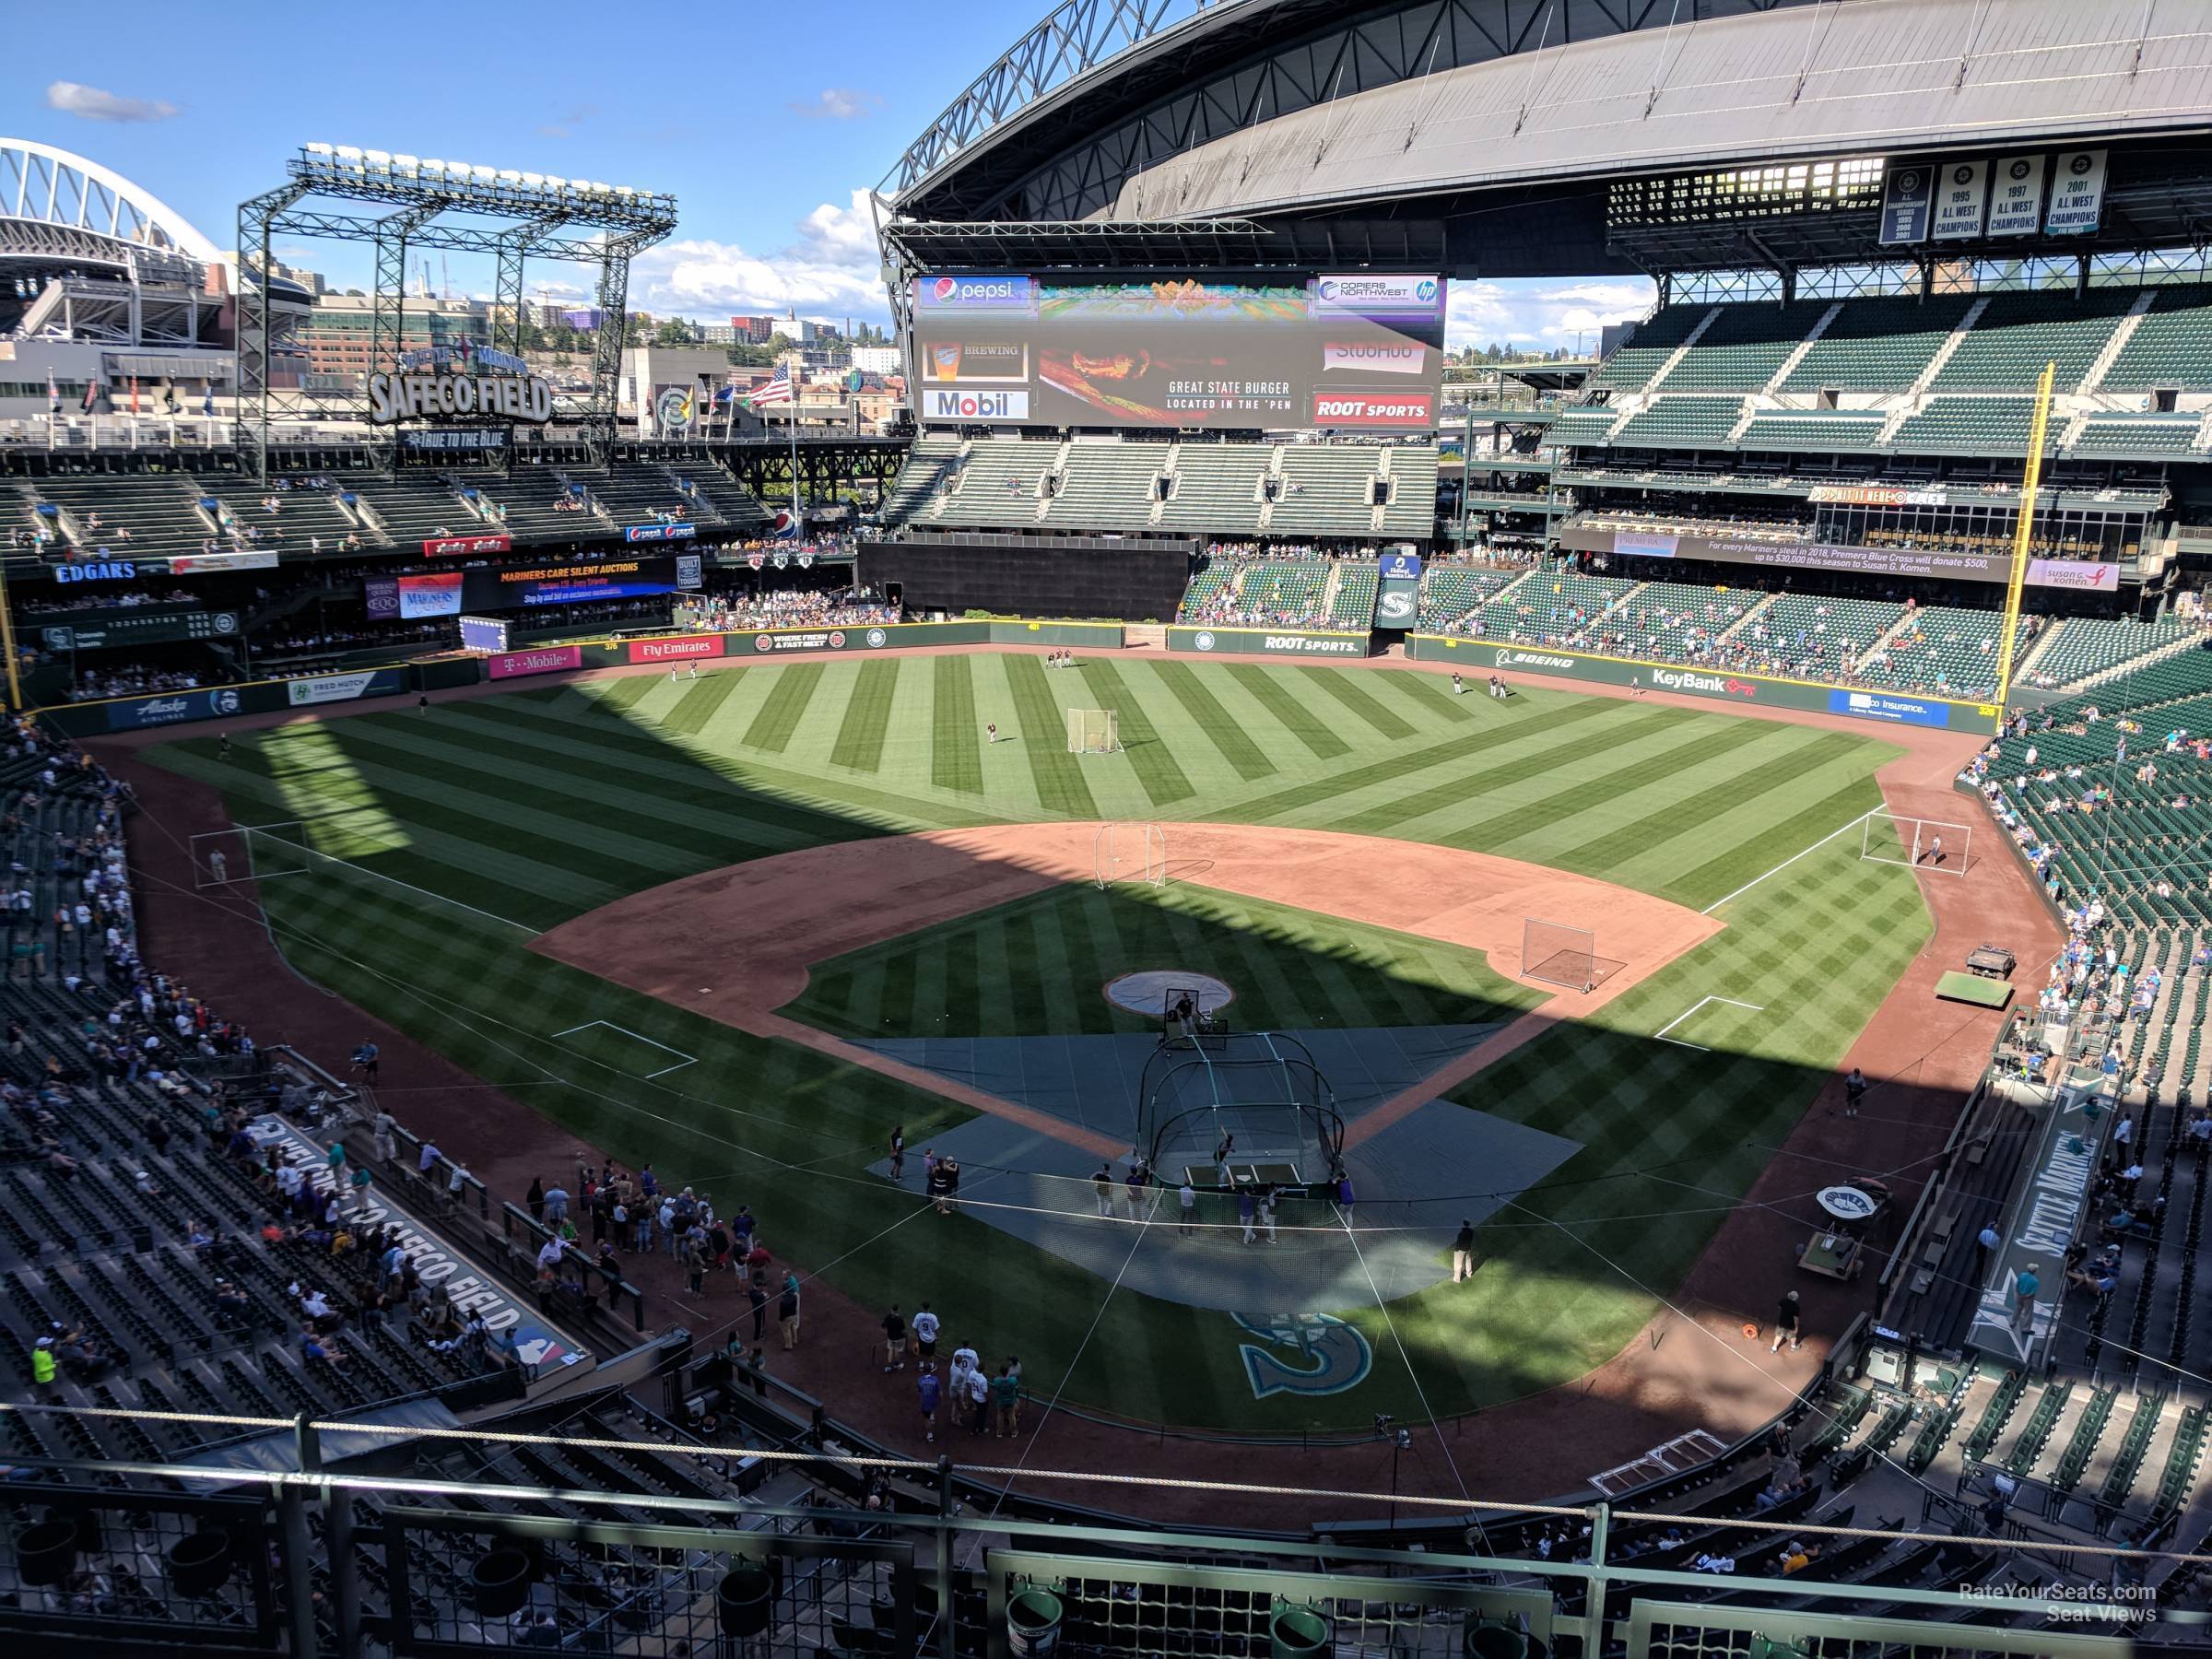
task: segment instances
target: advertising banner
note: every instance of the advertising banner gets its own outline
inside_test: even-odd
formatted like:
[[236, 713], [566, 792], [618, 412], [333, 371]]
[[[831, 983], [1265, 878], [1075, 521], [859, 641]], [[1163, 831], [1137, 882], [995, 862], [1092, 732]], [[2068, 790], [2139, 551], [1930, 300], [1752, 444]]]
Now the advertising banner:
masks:
[[170, 573], [173, 575], [193, 574], [276, 568], [280, 556], [274, 550], [221, 552], [171, 557], [167, 562]]
[[502, 534], [487, 534], [426, 539], [421, 545], [422, 553], [433, 557], [477, 555], [500, 553], [512, 550], [512, 536]]
[[[1771, 707], [1845, 714], [1855, 718], [1943, 726], [1986, 734], [1995, 730], [2000, 711], [1994, 705], [1877, 692], [1858, 692], [1810, 682], [1595, 655], [1542, 646], [1523, 646], [1458, 636], [1418, 634], [1408, 637], [1406, 655], [1412, 660], [1445, 663], [1475, 674], [1493, 669], [1618, 687], [1631, 686], [1726, 702], [1740, 707]], [[1847, 705], [1850, 698], [1866, 699], [1863, 705]]]
[[1276, 654], [1306, 657], [1366, 657], [1371, 645], [1368, 633], [1274, 630], [1242, 628], [1194, 628], [1171, 625], [1167, 631], [1170, 651], [1206, 653]]
[[712, 633], [675, 636], [630, 641], [628, 645], [627, 661], [632, 664], [665, 662], [718, 657], [724, 654], [724, 635]]
[[1417, 553], [1394, 551], [1384, 553], [1380, 557], [1378, 572], [1381, 579], [1405, 578], [1418, 581], [1422, 571], [1422, 560]]
[[60, 585], [84, 584], [96, 582], [135, 581], [139, 573], [137, 563], [128, 560], [100, 560], [82, 563], [59, 565], [53, 568], [53, 580]]
[[109, 730], [119, 732], [175, 724], [198, 719], [234, 716], [242, 711], [243, 703], [241, 693], [233, 688], [218, 688], [166, 694], [149, 699], [113, 702], [107, 705]]
[[487, 677], [497, 680], [579, 668], [582, 662], [582, 648], [573, 644], [497, 654], [486, 658]]
[[[1783, 571], [1818, 571], [2002, 583], [2009, 581], [2011, 558], [2006, 553], [1974, 553], [1934, 547], [1898, 548], [1824, 543], [1783, 543], [1687, 535], [1616, 531], [1599, 525], [1563, 525], [1558, 538], [1562, 548], [1629, 557], [1688, 559], [1759, 567]], [[2084, 591], [2117, 592], [2120, 571], [2118, 564], [2059, 560], [2030, 560], [2029, 584]]]
[[914, 282], [918, 416], [924, 422], [1185, 428], [1326, 425], [1407, 430], [1430, 429], [1439, 412], [1445, 285], [1438, 276], [1355, 273], [1267, 284], [1195, 280], [1064, 281], [1020, 275], [921, 277]]
[[2036, 234], [2041, 222], [2042, 192], [2047, 162], [2045, 155], [2001, 158], [1993, 165], [1994, 180], [1986, 232], [1991, 238]]
[[1892, 167], [1886, 177], [1878, 241], [1886, 245], [1917, 243], [1927, 239], [1933, 187], [1933, 170], [1927, 163]]
[[405, 688], [405, 673], [400, 668], [382, 668], [290, 680], [285, 683], [288, 704], [298, 707], [354, 700], [363, 698], [395, 694]]
[[406, 429], [400, 434], [401, 448], [407, 453], [420, 454], [467, 453], [477, 455], [503, 453], [511, 444], [512, 429], [502, 425]]
[[401, 605], [397, 578], [366, 578], [363, 582], [364, 606], [368, 618], [372, 621], [399, 619]]
[[457, 572], [400, 577], [395, 580], [401, 619], [420, 619], [459, 615], [463, 607], [464, 572]]
[[1936, 170], [1936, 192], [1934, 201], [1933, 237], [1938, 241], [1975, 239], [1983, 233], [1988, 190], [1988, 161], [1977, 160], [1947, 162]]
[[1829, 693], [1829, 712], [1860, 718], [1926, 726], [1944, 727], [1949, 726], [1950, 704], [1945, 702], [1881, 692], [1838, 688]]
[[45, 649], [59, 652], [88, 652], [110, 648], [235, 637], [241, 623], [237, 613], [181, 607], [168, 610], [124, 608], [73, 613], [67, 622], [40, 622], [39, 637]]
[[2059, 153], [2055, 159], [2053, 182], [2044, 221], [2044, 230], [2050, 234], [2087, 234], [2100, 229], [2107, 172], [2107, 152], [2100, 149]]
[[1377, 628], [1395, 629], [1411, 629], [1418, 619], [1421, 559], [1415, 554], [1393, 552], [1381, 556], [1378, 571], [1379, 582], [1374, 622]]
[[1876, 506], [1925, 505], [1944, 506], [1948, 499], [1942, 488], [1916, 488], [1900, 486], [1866, 485], [1815, 485], [1806, 491], [1806, 499], [1813, 502]]
[[690, 539], [697, 536], [699, 527], [693, 523], [656, 523], [648, 524], [627, 526], [624, 531], [625, 540], [632, 543], [659, 542]]

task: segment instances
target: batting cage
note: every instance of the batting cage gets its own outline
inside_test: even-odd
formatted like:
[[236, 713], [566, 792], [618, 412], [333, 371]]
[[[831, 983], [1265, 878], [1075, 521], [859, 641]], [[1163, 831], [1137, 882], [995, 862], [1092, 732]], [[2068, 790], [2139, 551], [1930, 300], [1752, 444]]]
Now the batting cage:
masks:
[[1172, 1188], [1185, 1181], [1203, 1191], [1317, 1187], [1330, 1180], [1341, 1159], [1344, 1127], [1329, 1084], [1302, 1041], [1281, 1032], [1229, 1030], [1202, 1013], [1177, 1015], [1176, 994], [1171, 990], [1166, 1029], [1145, 1068], [1140, 1088], [1137, 1141], [1158, 1182]]

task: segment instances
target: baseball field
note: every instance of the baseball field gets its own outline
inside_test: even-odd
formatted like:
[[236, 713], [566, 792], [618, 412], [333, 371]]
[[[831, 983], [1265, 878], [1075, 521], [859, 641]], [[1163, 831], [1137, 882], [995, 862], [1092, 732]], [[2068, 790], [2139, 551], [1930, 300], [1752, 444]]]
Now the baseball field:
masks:
[[[1872, 735], [1538, 688], [1500, 701], [1420, 671], [1130, 659], [1053, 672], [1030, 653], [807, 660], [606, 678], [233, 734], [227, 759], [211, 735], [148, 749], [149, 760], [220, 790], [252, 858], [273, 935], [298, 972], [381, 1017], [580, 1137], [755, 1214], [772, 1250], [868, 1307], [925, 1299], [986, 1353], [1020, 1352], [1031, 1391], [1146, 1421], [1282, 1432], [1467, 1411], [1555, 1386], [1607, 1359], [1640, 1330], [1795, 1124], [1931, 928], [1912, 873], [1863, 858], [1854, 820], [1881, 804], [1873, 772], [1899, 751]], [[1359, 1229], [1442, 1262], [1462, 1200], [1483, 1216], [1475, 1280], [1407, 1290], [1319, 1274], [1316, 1307], [1227, 1312], [1155, 1295], [1029, 1241], [990, 1215], [992, 1170], [970, 1169], [973, 1205], [945, 1218], [874, 1170], [894, 1124], [917, 1150], [994, 1109], [879, 1053], [908, 1039], [1138, 1039], [1149, 1027], [1100, 994], [1107, 981], [1143, 970], [1201, 971], [1235, 988], [1237, 1025], [1293, 1032], [1489, 1033], [1488, 1062], [1431, 1091], [1453, 1108], [1561, 1148], [1540, 1179], [1508, 1190], [1480, 1159], [1426, 1167], [1403, 1193], [1363, 1191]], [[1636, 914], [1684, 917], [1676, 943], [1589, 996], [1522, 979], [1510, 955], [1420, 897], [1441, 881], [1490, 885], [1513, 918], [1519, 888], [1576, 896], [1602, 958]], [[1372, 1363], [1337, 1392], [1257, 1389], [1245, 1355], [1256, 1324], [1288, 1314], [1339, 1320], [1359, 1333]], [[1093, 819], [1167, 823], [1166, 883], [1098, 887], [1080, 866]], [[587, 971], [574, 945], [599, 914], [629, 915], [619, 974]], [[1122, 752], [1068, 754], [1067, 709], [1115, 710]], [[1298, 879], [1308, 841], [1366, 880]], [[1128, 1253], [1174, 1251], [1174, 1228], [1128, 1228]], [[890, 846], [928, 847], [935, 864], [888, 861]]]

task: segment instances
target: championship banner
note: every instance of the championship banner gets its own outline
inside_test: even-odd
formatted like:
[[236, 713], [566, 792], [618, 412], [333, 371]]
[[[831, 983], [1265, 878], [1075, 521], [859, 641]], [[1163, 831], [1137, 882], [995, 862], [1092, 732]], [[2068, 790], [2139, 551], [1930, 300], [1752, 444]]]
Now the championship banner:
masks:
[[2100, 229], [2107, 172], [2107, 152], [2100, 149], [2060, 153], [2055, 159], [2053, 183], [2043, 222], [2046, 234], [2088, 234]]
[[405, 687], [404, 671], [396, 668], [382, 668], [290, 680], [287, 684], [288, 702], [294, 707], [311, 706], [399, 693]]
[[504, 533], [426, 539], [421, 545], [423, 554], [433, 557], [441, 557], [500, 553], [511, 550], [512, 544], [512, 537]]
[[667, 662], [718, 657], [724, 654], [724, 635], [711, 633], [665, 637], [632, 641], [628, 645], [627, 661], [632, 664]]
[[493, 679], [524, 677], [579, 668], [582, 662], [581, 646], [566, 645], [491, 655], [486, 661], [487, 677]]
[[1924, 241], [1928, 235], [1933, 191], [1933, 163], [1892, 166], [1886, 176], [1878, 241], [1883, 245], [1910, 244]]

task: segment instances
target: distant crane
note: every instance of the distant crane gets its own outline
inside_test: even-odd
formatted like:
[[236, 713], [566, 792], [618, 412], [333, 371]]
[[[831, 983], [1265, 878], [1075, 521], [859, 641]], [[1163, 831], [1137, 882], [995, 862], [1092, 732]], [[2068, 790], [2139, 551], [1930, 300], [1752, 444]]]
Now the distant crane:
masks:
[[450, 272], [450, 260], [446, 254], [441, 252], [441, 265], [442, 298], [450, 301], [453, 298]]

